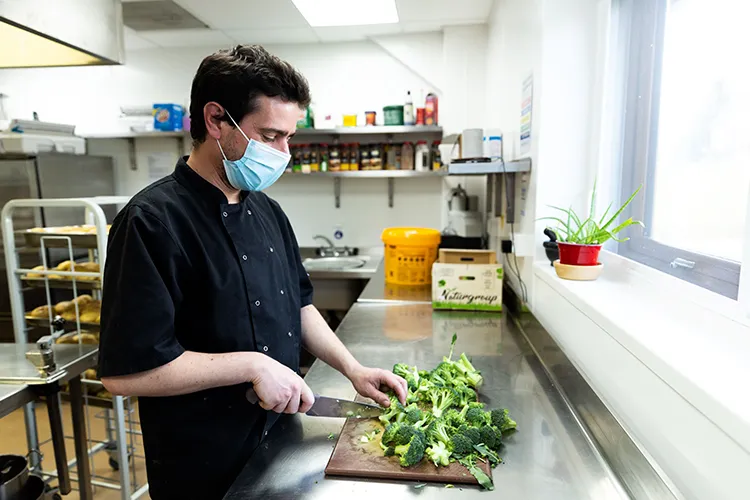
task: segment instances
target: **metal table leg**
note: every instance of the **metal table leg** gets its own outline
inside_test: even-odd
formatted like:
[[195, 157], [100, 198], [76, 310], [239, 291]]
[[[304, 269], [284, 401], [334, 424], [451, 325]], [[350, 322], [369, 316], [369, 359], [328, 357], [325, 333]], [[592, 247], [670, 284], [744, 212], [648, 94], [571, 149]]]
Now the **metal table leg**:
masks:
[[120, 491], [122, 500], [129, 500], [131, 497], [131, 491], [128, 454], [128, 442], [126, 438], [126, 433], [125, 414], [123, 401], [123, 397], [116, 395], [113, 399], [113, 407], [115, 419], [115, 428], [117, 444], [117, 449], [121, 487]]
[[52, 439], [55, 459], [57, 468], [59, 487], [60, 491], [64, 496], [71, 492], [71, 483], [65, 447], [65, 440], [62, 422], [61, 407], [59, 397], [60, 384], [52, 383], [45, 386], [46, 403], [48, 411], [51, 435]]
[[79, 377], [74, 377], [69, 382], [70, 400], [77, 466], [80, 500], [93, 500], [93, 494], [91, 482], [90, 466], [87, 446], [87, 439], [83, 398], [82, 391], [82, 384]]
[[35, 472], [40, 466], [40, 451], [35, 411], [35, 402], [32, 401], [26, 404], [23, 409], [29, 455], [30, 468]]

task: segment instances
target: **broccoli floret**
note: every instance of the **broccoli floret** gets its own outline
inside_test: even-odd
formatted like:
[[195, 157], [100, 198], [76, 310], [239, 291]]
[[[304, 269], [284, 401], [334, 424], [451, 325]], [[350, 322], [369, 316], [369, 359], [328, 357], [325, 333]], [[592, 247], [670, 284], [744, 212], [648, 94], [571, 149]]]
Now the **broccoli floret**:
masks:
[[429, 433], [427, 434], [433, 442], [442, 443], [446, 445], [450, 444], [451, 440], [448, 426], [444, 420], [436, 420], [432, 426]]
[[469, 385], [475, 388], [479, 387], [483, 380], [480, 372], [476, 370], [466, 355], [462, 353], [459, 359], [453, 365], [467, 378]]
[[399, 402], [397, 397], [393, 393], [390, 396], [390, 406], [384, 409], [382, 414], [380, 415], [379, 419], [384, 425], [388, 425], [392, 419], [393, 419], [400, 413], [404, 411], [403, 405]]
[[462, 435], [469, 439], [472, 445], [481, 444], [482, 442], [481, 436], [478, 428], [462, 425], [457, 432]]
[[506, 433], [516, 429], [517, 424], [514, 420], [510, 418], [508, 409], [493, 409], [491, 412], [491, 424], [502, 431], [500, 432]]
[[458, 429], [461, 425], [465, 423], [464, 417], [456, 409], [452, 408], [443, 413], [442, 420], [446, 426], [452, 429]]
[[403, 378], [407, 381], [408, 387], [410, 391], [416, 391], [420, 384], [420, 376], [418, 371], [416, 367], [412, 367], [403, 363], [396, 363], [393, 368], [393, 373]]
[[453, 454], [459, 457], [461, 457], [474, 452], [473, 444], [471, 440], [463, 434], [457, 433], [452, 436], [451, 441], [452, 446]]
[[397, 422], [405, 422], [409, 424], [415, 424], [420, 421], [423, 417], [423, 411], [415, 404], [413, 403], [403, 409], [405, 410], [397, 416]]
[[406, 467], [417, 464], [423, 458], [425, 450], [425, 445], [423, 437], [418, 434], [414, 434], [408, 443], [409, 444], [399, 445], [395, 447], [395, 454], [400, 457], [400, 463], [402, 467]]
[[430, 373], [430, 380], [435, 383], [440, 385], [449, 386], [453, 385], [455, 376], [459, 373], [455, 373], [450, 362], [443, 361]]
[[450, 407], [456, 403], [455, 391], [448, 388], [437, 388], [429, 392], [430, 397], [433, 407], [432, 412], [435, 418], [440, 418], [445, 410], [446, 412]]
[[408, 443], [411, 437], [418, 431], [408, 424], [395, 422], [387, 426], [381, 439], [384, 444], [394, 446]]
[[451, 451], [447, 448], [445, 443], [438, 441], [440, 442], [432, 443], [431, 442], [430, 447], [426, 448], [425, 453], [428, 457], [437, 466], [448, 466], [450, 462]]
[[493, 450], [498, 450], [502, 443], [502, 432], [496, 427], [489, 425], [485, 425], [479, 428], [481, 441], [488, 447]]
[[387, 446], [381, 442], [379, 446], [383, 449], [385, 457], [386, 456], [392, 456], [395, 454], [395, 450], [393, 446]]
[[457, 405], [462, 407], [472, 402], [477, 402], [477, 396], [476, 391], [467, 385], [462, 383], [457, 385], [454, 385], [454, 389], [458, 397], [458, 401]]
[[466, 420], [469, 425], [476, 427], [480, 427], [491, 423], [491, 416], [489, 412], [485, 412], [482, 408], [474, 407], [470, 404], [468, 410], [466, 414]]

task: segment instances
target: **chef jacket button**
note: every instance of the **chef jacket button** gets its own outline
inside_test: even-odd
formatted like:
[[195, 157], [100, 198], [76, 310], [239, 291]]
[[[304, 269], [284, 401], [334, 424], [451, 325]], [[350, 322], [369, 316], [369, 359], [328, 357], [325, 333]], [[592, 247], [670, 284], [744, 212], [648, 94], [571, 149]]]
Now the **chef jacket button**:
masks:
[[264, 431], [264, 436], [267, 436], [268, 432], [269, 431]]
[[280, 291], [280, 292], [283, 296], [284, 294], [285, 293], [283, 289], [281, 290]]
[[247, 259], [247, 255], [243, 254], [242, 257], [242, 259], [246, 261]]
[[288, 336], [291, 337], [292, 337], [292, 332], [288, 332]]
[[274, 252], [274, 251], [273, 247], [270, 247], [270, 252]]
[[259, 300], [256, 300], [255, 304], [256, 306], [260, 306], [260, 304], [261, 304]]
[[263, 351], [266, 352], [268, 351], [268, 346], [263, 346]]
[[228, 215], [228, 214], [225, 210], [222, 215], [224, 216], [222, 217], [227, 217]]
[[252, 214], [251, 210], [247, 210], [247, 214], [249, 215], [253, 215]]

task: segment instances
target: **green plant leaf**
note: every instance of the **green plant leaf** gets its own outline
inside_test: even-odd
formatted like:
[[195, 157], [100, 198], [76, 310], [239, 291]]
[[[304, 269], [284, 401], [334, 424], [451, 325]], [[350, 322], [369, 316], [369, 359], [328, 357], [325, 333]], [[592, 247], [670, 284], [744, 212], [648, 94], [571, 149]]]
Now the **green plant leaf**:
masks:
[[596, 197], [597, 191], [597, 183], [598, 179], [599, 178], [595, 177], [594, 183], [591, 196], [591, 201], [590, 206], [589, 217], [593, 219], [595, 216]]
[[601, 226], [604, 222], [604, 221], [610, 210], [612, 206], [612, 204], [611, 202], [605, 211], [599, 222], [599, 226]]
[[632, 201], [641, 189], [642, 185], [636, 189], [636, 190], [628, 199], [617, 211], [607, 222], [607, 223], [602, 226], [602, 229], [607, 229], [617, 218], [622, 212]]
[[585, 231], [586, 227], [591, 220], [590, 218], [587, 218], [579, 227], [577, 231], [571, 236], [568, 242], [575, 243], [583, 244], [585, 239], [584, 234], [585, 236]]
[[569, 216], [569, 220], [566, 226], [570, 226], [570, 218], [574, 221], [579, 228], [581, 224], [581, 220], [572, 208], [566, 209], [561, 208], [556, 206], [549, 205], [549, 207], [554, 209], [565, 213]]

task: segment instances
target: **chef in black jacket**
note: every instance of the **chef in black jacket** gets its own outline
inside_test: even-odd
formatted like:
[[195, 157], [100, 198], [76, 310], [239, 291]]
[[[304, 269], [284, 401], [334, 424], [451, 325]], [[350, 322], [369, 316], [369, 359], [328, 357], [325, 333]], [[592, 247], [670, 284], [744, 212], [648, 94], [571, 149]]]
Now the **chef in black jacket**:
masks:
[[[386, 370], [361, 366], [341, 343], [312, 304], [312, 285], [303, 267], [293, 229], [279, 205], [261, 192], [282, 174], [290, 157], [288, 143], [310, 99], [308, 83], [293, 67], [258, 46], [240, 46], [205, 57], [192, 83], [190, 111], [193, 146], [190, 156], [179, 159], [173, 174], [145, 188], [117, 215], [110, 232], [104, 284], [99, 369], [103, 384], [112, 394], [138, 396], [151, 498], [209, 499], [221, 498], [280, 413], [306, 412], [313, 403], [313, 393], [299, 375], [299, 357], [302, 346], [349, 378], [357, 392], [386, 406], [390, 403], [380, 386], [392, 388], [403, 402], [406, 392], [406, 382]], [[255, 406], [245, 400], [245, 389], [252, 383], [261, 403]]]

